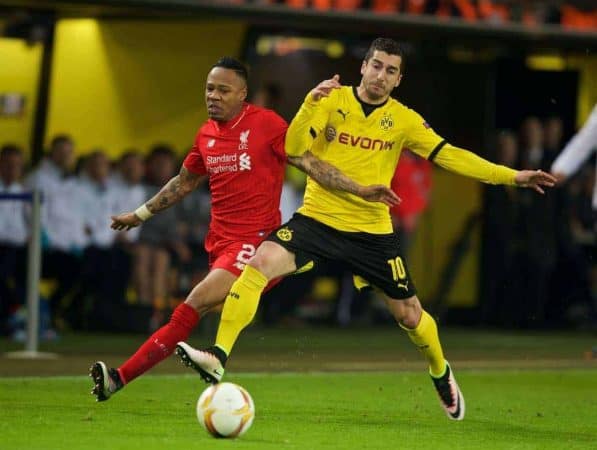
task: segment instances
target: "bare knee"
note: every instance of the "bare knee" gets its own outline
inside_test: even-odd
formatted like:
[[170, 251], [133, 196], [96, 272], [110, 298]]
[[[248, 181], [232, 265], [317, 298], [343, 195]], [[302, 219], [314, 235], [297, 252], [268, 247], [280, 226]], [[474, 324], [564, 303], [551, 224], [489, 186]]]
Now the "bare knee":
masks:
[[248, 261], [248, 265], [256, 269], [268, 278], [268, 280], [293, 272], [296, 268], [294, 260], [294, 255], [281, 246], [273, 242], [266, 241], [260, 245], [255, 255]]
[[410, 329], [413, 329], [417, 327], [420, 321], [422, 313], [422, 307], [419, 300], [416, 296], [404, 300], [386, 299], [386, 303], [396, 321], [403, 326]]

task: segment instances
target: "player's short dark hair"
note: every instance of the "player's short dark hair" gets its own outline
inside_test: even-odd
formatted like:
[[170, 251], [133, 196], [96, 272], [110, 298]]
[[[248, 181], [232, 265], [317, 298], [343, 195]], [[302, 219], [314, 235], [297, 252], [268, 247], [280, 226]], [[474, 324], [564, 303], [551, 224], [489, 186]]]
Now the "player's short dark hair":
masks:
[[233, 57], [226, 56], [219, 59], [212, 67], [212, 69], [218, 67], [224, 68], [232, 70], [246, 82], [248, 81], [248, 70], [246, 66], [241, 62]]
[[19, 146], [15, 144], [11, 143], [7, 143], [2, 146], [0, 150], [0, 158], [4, 158], [15, 155], [23, 156], [23, 152]]
[[375, 39], [371, 44], [365, 56], [364, 60], [367, 61], [372, 57], [375, 51], [382, 51], [390, 55], [396, 55], [401, 57], [402, 61], [401, 66], [403, 66], [404, 62], [405, 52], [402, 46], [396, 41], [392, 39], [388, 38], [380, 38]]

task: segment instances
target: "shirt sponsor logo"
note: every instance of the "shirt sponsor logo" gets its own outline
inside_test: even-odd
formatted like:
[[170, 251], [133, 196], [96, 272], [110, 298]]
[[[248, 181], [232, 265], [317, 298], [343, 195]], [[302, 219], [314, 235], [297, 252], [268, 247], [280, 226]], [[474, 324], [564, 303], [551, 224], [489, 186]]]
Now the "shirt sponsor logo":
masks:
[[248, 140], [250, 132], [250, 129], [244, 131], [240, 133], [240, 141], [238, 149], [241, 150], [248, 150]]
[[251, 170], [251, 156], [244, 151], [241, 155], [233, 154], [224, 154], [215, 156], [209, 155], [206, 157], [207, 169], [210, 174], [217, 174], [227, 172], [233, 172]]
[[372, 139], [368, 137], [364, 136], [357, 136], [344, 132], [343, 132], [338, 135], [338, 142], [341, 144], [348, 145], [354, 147], [359, 147], [363, 149], [370, 150], [392, 150], [395, 141], [387, 141], [379, 139]]
[[244, 170], [251, 170], [251, 160], [250, 155], [249, 155], [245, 152], [244, 152], [240, 155], [239, 160], [239, 166], [241, 171]]

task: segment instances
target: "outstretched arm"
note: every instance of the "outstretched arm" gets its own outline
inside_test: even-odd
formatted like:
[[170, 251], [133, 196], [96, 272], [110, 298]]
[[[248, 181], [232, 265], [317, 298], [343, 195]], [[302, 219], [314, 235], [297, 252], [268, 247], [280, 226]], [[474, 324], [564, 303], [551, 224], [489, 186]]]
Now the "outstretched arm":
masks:
[[127, 230], [137, 226], [155, 214], [177, 203], [188, 194], [198, 187], [204, 176], [196, 174], [190, 171], [183, 166], [180, 170], [179, 174], [169, 180], [154, 197], [138, 208], [133, 212], [124, 213], [116, 216], [112, 216], [112, 221], [111, 228], [117, 230]]
[[449, 144], [444, 144], [439, 151], [430, 159], [442, 167], [453, 172], [476, 179], [483, 182], [491, 184], [496, 184], [515, 185], [519, 187], [531, 188], [537, 192], [543, 194], [543, 187], [553, 187], [557, 179], [550, 174], [539, 170], [525, 170], [517, 171], [508, 167], [492, 163], [467, 150], [456, 147]]
[[334, 166], [314, 156], [310, 151], [307, 151], [300, 156], [289, 156], [288, 160], [290, 164], [300, 169], [320, 184], [329, 189], [343, 191], [353, 194], [371, 202], [381, 202], [391, 207], [397, 205], [400, 201], [399, 197], [389, 188], [383, 185], [375, 185], [363, 186], [351, 179]]

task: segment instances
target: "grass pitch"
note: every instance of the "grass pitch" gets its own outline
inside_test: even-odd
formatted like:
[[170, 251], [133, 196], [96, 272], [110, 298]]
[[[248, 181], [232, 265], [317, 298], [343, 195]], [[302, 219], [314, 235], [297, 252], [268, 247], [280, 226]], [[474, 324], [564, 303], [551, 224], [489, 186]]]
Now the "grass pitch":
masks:
[[201, 428], [195, 417], [195, 401], [205, 386], [193, 375], [162, 375], [141, 377], [105, 403], [95, 403], [90, 395], [91, 383], [87, 377], [0, 378], [0, 450], [110, 449], [175, 450], [231, 448], [238, 449], [520, 449], [597, 449], [597, 373], [594, 369], [540, 370], [461, 370], [455, 365], [455, 371], [467, 402], [467, 414], [463, 422], [449, 421], [441, 410], [431, 383], [424, 372], [290, 373], [231, 374], [227, 380], [241, 384], [251, 393], [256, 404], [256, 417], [252, 427], [243, 437], [233, 441], [213, 439]]

